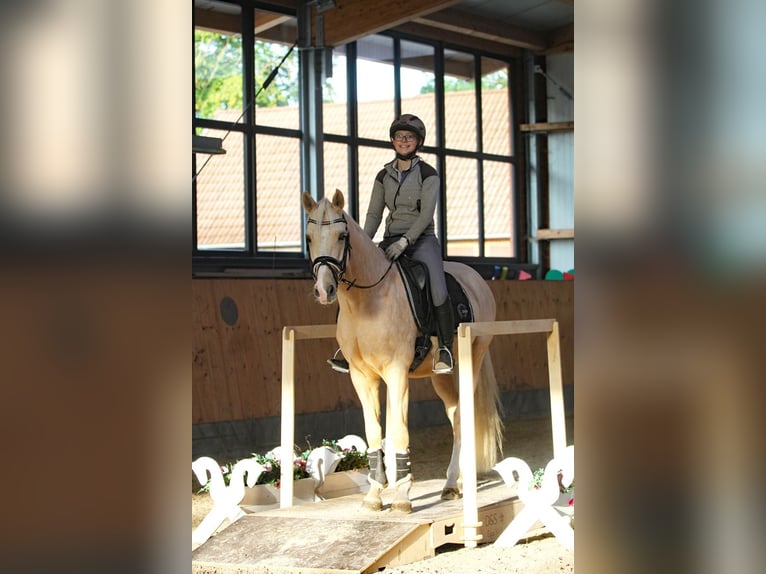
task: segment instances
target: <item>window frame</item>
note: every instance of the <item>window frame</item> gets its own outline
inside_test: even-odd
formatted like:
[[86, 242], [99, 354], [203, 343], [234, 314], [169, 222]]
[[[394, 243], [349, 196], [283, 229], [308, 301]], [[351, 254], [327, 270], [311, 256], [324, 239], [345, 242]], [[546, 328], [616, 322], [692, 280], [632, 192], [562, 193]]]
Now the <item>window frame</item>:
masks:
[[[422, 152], [437, 156], [436, 169], [444, 179], [450, 177], [446, 170], [447, 157], [469, 158], [477, 162], [477, 199], [479, 256], [448, 256], [449, 260], [462, 262], [479, 270], [486, 277], [498, 266], [531, 269], [538, 267], [528, 263], [527, 215], [527, 187], [524, 172], [526, 164], [525, 149], [518, 126], [518, 118], [522, 117], [523, 86], [520, 59], [405, 33], [389, 30], [377, 34], [392, 38], [394, 49], [394, 110], [397, 115], [402, 112], [400, 76], [402, 41], [428, 45], [434, 49], [435, 111], [438, 125], [429, 127], [429, 131], [438, 137], [430, 138]], [[301, 157], [301, 187], [307, 189], [306, 165], [317, 158], [308, 158], [304, 125], [299, 130], [256, 125], [254, 106], [246, 107], [242, 123], [233, 124], [217, 120], [197, 118], [194, 112], [194, 63], [192, 73], [192, 132], [201, 127], [217, 129], [244, 137], [245, 250], [239, 251], [197, 249], [197, 234], [196, 181], [192, 181], [192, 276], [210, 276], [233, 275], [272, 277], [307, 277], [311, 275], [305, 240], [305, 224], [301, 226], [301, 253], [293, 253], [258, 250], [256, 238], [258, 226], [255, 181], [256, 171], [255, 136], [259, 134], [300, 139]], [[448, 148], [444, 144], [444, 50], [454, 50], [472, 55], [474, 60], [477, 147], [475, 151]], [[515, 253], [513, 257], [488, 257], [484, 255], [485, 241], [483, 198], [483, 168], [485, 160], [508, 164], [511, 170], [511, 188], [513, 192], [512, 237]], [[509, 108], [510, 155], [506, 156], [484, 152], [482, 132], [481, 65], [483, 57], [507, 63]], [[345, 135], [322, 133], [323, 142], [345, 144], [348, 150], [348, 171], [347, 208], [357, 222], [366, 206], [359, 206], [358, 161], [359, 146], [391, 149], [387, 139], [371, 139], [358, 136], [358, 103], [356, 88], [356, 41], [344, 46], [346, 56], [347, 108], [348, 129]], [[253, 10], [259, 8], [281, 13], [300, 19], [302, 15], [259, 2], [242, 0], [230, 3], [242, 6], [241, 29], [243, 48], [243, 103], [254, 101], [255, 81]], [[443, 192], [435, 218], [443, 255], [447, 259], [447, 242], [443, 232], [447, 223], [446, 196]], [[304, 119], [306, 103], [304, 78], [309, 71], [304, 69], [306, 58], [300, 57], [300, 79], [299, 114]], [[192, 176], [200, 168], [192, 152]], [[192, 44], [193, 56], [195, 22], [192, 18]], [[299, 193], [296, 193], [296, 206], [299, 206]], [[320, 104], [317, 113], [321, 116], [323, 112]]]

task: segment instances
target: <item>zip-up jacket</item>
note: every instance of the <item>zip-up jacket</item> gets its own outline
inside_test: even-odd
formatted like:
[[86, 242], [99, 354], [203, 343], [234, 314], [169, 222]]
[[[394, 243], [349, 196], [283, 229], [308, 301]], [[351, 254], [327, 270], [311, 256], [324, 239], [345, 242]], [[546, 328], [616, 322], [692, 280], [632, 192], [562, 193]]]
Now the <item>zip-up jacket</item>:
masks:
[[404, 235], [413, 246], [421, 234], [435, 235], [434, 214], [440, 190], [440, 178], [434, 168], [416, 156], [412, 161], [411, 168], [403, 173], [404, 180], [399, 182], [399, 174], [395, 167], [396, 159], [385, 165], [376, 176], [364, 226], [364, 230], [370, 238], [374, 237], [381, 223], [384, 207], [388, 208], [389, 212], [386, 219], [384, 237]]

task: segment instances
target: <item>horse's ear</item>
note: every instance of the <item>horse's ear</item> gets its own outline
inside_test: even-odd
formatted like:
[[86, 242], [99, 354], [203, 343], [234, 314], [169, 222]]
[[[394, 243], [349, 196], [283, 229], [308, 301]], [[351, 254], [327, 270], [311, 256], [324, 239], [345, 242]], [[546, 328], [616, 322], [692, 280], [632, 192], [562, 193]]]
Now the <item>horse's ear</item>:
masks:
[[307, 213], [311, 213], [317, 205], [313, 198], [308, 191], [304, 191], [302, 195], [302, 204], [304, 209]]
[[338, 189], [336, 189], [332, 200], [332, 204], [338, 211], [342, 210], [345, 204], [343, 193]]

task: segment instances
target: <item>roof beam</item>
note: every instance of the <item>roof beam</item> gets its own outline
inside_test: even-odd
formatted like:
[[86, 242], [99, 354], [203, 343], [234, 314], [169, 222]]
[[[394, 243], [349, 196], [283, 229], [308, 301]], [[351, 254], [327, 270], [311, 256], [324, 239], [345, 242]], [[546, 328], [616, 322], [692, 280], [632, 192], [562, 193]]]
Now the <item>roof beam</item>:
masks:
[[548, 46], [544, 52], [546, 55], [566, 52], [570, 52], [574, 50], [574, 24], [570, 23], [554, 30], [548, 33]]
[[256, 10], [254, 14], [255, 21], [254, 24], [254, 32], [256, 36], [291, 19], [291, 16]]
[[[456, 61], [445, 57], [444, 66], [445, 75], [457, 76], [469, 80], [474, 80], [474, 73], [473, 62], [466, 62]], [[434, 72], [434, 58], [431, 56], [418, 56], [420, 57], [404, 58], [400, 61], [402, 66], [432, 73]], [[481, 74], [485, 75], [506, 67], [506, 63], [500, 61], [488, 59], [483, 59]]]
[[516, 46], [538, 52], [544, 50], [548, 43], [544, 35], [499, 21], [483, 18], [460, 10], [450, 9], [425, 16], [417, 17], [415, 22], [440, 29], [504, 44]]
[[495, 42], [475, 37], [415, 23], [408, 23], [396, 27], [396, 31], [446, 43], [461, 46], [466, 48], [484, 51], [502, 56], [511, 57], [520, 57], [521, 51], [518, 47], [507, 44]]
[[[241, 18], [240, 14], [225, 13], [212, 10], [195, 8], [194, 14], [196, 27], [218, 32], [239, 34], [241, 30]], [[256, 36], [260, 35], [269, 30], [291, 19], [291, 16], [256, 10], [254, 15], [255, 19], [254, 32]]]
[[326, 45], [333, 46], [344, 44], [412, 20], [458, 3], [461, 0], [420, 0], [416, 3], [409, 0], [388, 0], [384, 2], [377, 0], [336, 0], [336, 7], [321, 14], [324, 18], [324, 40]]
[[194, 8], [194, 25], [199, 28], [222, 33], [241, 33], [241, 16], [238, 14], [225, 13], [206, 9]]

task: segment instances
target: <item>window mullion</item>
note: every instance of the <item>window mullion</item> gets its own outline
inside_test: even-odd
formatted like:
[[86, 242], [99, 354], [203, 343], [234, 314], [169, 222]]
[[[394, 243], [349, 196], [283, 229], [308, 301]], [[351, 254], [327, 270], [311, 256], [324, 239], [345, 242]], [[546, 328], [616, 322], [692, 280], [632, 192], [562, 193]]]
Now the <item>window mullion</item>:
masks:
[[243, 152], [244, 175], [245, 237], [246, 252], [250, 256], [254, 256], [257, 251], [257, 231], [256, 172], [255, 135], [255, 58], [254, 15], [253, 10], [244, 9], [242, 15], [242, 32], [243, 52], [242, 56], [243, 74], [243, 93], [245, 134]]

